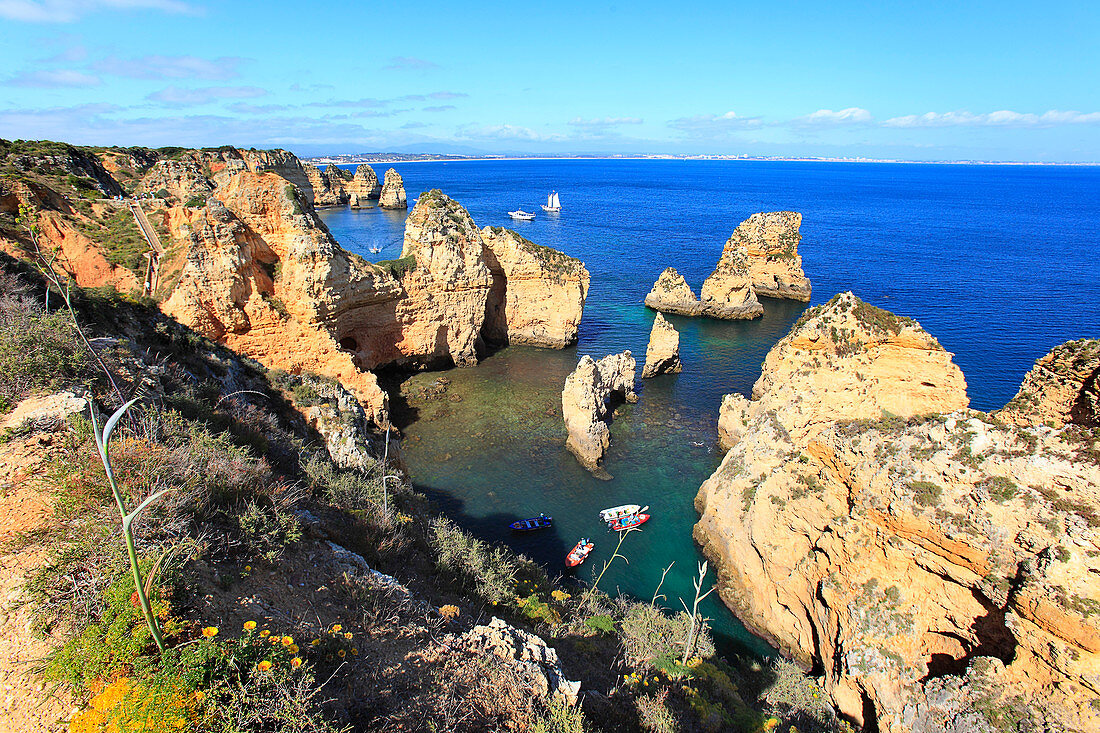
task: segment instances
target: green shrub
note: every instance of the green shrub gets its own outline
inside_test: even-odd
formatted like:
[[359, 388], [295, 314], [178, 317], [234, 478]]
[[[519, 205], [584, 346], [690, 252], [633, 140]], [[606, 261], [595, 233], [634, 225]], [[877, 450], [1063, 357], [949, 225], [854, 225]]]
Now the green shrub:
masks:
[[611, 615], [597, 615], [586, 619], [584, 623], [586, 627], [600, 633], [608, 634], [613, 632], [614, 628], [614, 623]]
[[396, 279], [401, 279], [403, 275], [416, 269], [417, 265], [414, 254], [394, 260], [382, 260], [373, 264], [387, 272]]
[[913, 499], [917, 504], [927, 507], [940, 505], [943, 492], [943, 488], [934, 483], [926, 481], [912, 481], [907, 484], [909, 488], [913, 493]]
[[302, 469], [308, 479], [311, 488], [318, 493], [328, 503], [340, 509], [357, 512], [364, 512], [373, 517], [381, 512], [384, 486], [381, 471], [368, 474], [358, 470], [337, 468], [325, 455], [318, 454], [310, 457], [302, 465]]
[[430, 526], [429, 543], [437, 558], [437, 563], [441, 568], [456, 573], [470, 589], [489, 602], [500, 602], [511, 598], [516, 584], [516, 578], [520, 568], [520, 561], [503, 548], [490, 545], [474, 537], [445, 517], [434, 518]]
[[[660, 609], [645, 603], [635, 603], [629, 607], [620, 623], [620, 634], [626, 658], [632, 665], [656, 669], [670, 666], [672, 661], [682, 658], [691, 623], [691, 616], [683, 611], [670, 616]], [[696, 647], [689, 655], [706, 658], [714, 655], [715, 648], [708, 629], [704, 623], [697, 632]]]
[[585, 733], [585, 718], [580, 706], [570, 706], [562, 697], [556, 697], [549, 702], [545, 711], [534, 723], [530, 729], [530, 733]]
[[263, 507], [256, 501], [249, 499], [235, 515], [244, 545], [250, 555], [273, 563], [282, 557], [288, 547], [300, 541], [303, 536], [302, 529], [296, 517], [276, 504]]
[[665, 704], [664, 700], [667, 698], [667, 690], [655, 695], [647, 694], [636, 698], [635, 703], [641, 728], [648, 733], [678, 733], [679, 727], [675, 717]]
[[186, 202], [185, 206], [189, 208], [201, 208], [206, 206], [207, 200], [205, 197], [199, 196], [194, 196]]

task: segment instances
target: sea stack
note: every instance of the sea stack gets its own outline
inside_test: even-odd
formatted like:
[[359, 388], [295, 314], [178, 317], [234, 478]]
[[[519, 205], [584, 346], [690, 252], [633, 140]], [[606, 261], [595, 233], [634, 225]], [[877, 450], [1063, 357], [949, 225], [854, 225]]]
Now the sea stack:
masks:
[[664, 374], [678, 373], [682, 371], [682, 364], [679, 357], [679, 334], [673, 326], [664, 318], [662, 314], [658, 313], [652, 327], [646, 354], [646, 358], [641, 377], [645, 379]]
[[568, 434], [566, 446], [577, 458], [581, 464], [598, 478], [610, 479], [609, 475], [599, 465], [609, 444], [609, 428], [606, 420], [610, 412], [612, 400], [638, 401], [634, 389], [636, 362], [629, 350], [618, 354], [607, 355], [597, 362], [587, 355], [582, 357], [577, 367], [566, 380], [562, 394], [563, 416]]
[[701, 313], [712, 318], [732, 320], [757, 318], [763, 314], [763, 309], [751, 285], [748, 270], [748, 257], [743, 247], [731, 246], [728, 241], [713, 273], [706, 279], [701, 290]]
[[683, 277], [675, 268], [669, 267], [662, 272], [645, 298], [645, 305], [660, 312], [689, 316], [699, 315], [702, 309], [701, 303]]
[[811, 286], [802, 269], [802, 261], [797, 249], [801, 239], [800, 228], [802, 214], [790, 211], [755, 213], [739, 225], [726, 244], [726, 249], [742, 248], [747, 257], [747, 268], [752, 287], [758, 296], [796, 300], [806, 302], [811, 298]]
[[380, 207], [387, 209], [408, 209], [406, 194], [400, 174], [395, 169], [391, 168], [386, 171], [383, 184], [380, 195], [379, 203]]
[[485, 227], [480, 231], [485, 245], [485, 260], [493, 276], [493, 283], [486, 305], [486, 317], [483, 332], [487, 340], [497, 344], [520, 344], [556, 348], [563, 348], [576, 342], [590, 279], [589, 273], [581, 261], [555, 250], [535, 244], [513, 231], [500, 227]]
[[381, 194], [381, 187], [377, 176], [371, 165], [361, 164], [356, 169], [353, 178], [347, 185], [348, 194], [359, 198], [359, 205], [369, 199], [378, 200]]

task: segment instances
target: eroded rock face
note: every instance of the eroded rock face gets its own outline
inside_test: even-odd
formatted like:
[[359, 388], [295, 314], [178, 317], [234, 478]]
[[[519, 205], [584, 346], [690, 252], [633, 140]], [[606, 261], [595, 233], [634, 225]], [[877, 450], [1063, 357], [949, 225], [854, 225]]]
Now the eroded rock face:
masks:
[[767, 297], [791, 299], [805, 302], [810, 300], [811, 286], [802, 269], [802, 261], [797, 249], [802, 237], [799, 230], [802, 219], [801, 213], [787, 211], [754, 214], [739, 225], [726, 244], [726, 249], [742, 249], [747, 256], [747, 266], [749, 278], [756, 294]]
[[653, 287], [644, 300], [645, 305], [657, 311], [688, 316], [694, 316], [702, 313], [702, 305], [683, 277], [676, 269], [669, 267], [664, 270], [655, 282]]
[[493, 617], [487, 625], [475, 626], [456, 640], [458, 645], [481, 654], [492, 654], [498, 657], [503, 664], [517, 668], [523, 678], [528, 679], [530, 691], [539, 696], [561, 696], [571, 705], [577, 701], [581, 683], [566, 679], [555, 649], [549, 646], [538, 636], [512, 626], [500, 618]]
[[353, 178], [347, 185], [348, 196], [358, 198], [358, 205], [362, 205], [369, 199], [377, 200], [381, 194], [381, 186], [375, 172], [371, 166], [366, 164], [360, 164], [356, 169]]
[[136, 193], [155, 194], [163, 190], [180, 203], [201, 206], [213, 192], [214, 186], [207, 178], [201, 165], [190, 159], [175, 160], [165, 159], [156, 162], [141, 180], [136, 188]]
[[323, 172], [315, 166], [307, 163], [302, 166], [305, 174], [310, 183], [313, 193], [311, 203], [315, 206], [337, 206], [347, 204], [349, 197], [347, 186], [352, 176], [336, 166], [329, 164]]
[[731, 245], [728, 241], [714, 272], [705, 280], [701, 290], [700, 311], [703, 315], [719, 319], [752, 319], [763, 315], [763, 307], [757, 298], [752, 286], [748, 271], [748, 256], [743, 248]]
[[599, 465], [609, 444], [609, 431], [607, 420], [613, 398], [633, 402], [638, 399], [634, 391], [636, 362], [629, 350], [618, 354], [608, 355], [597, 361], [586, 355], [581, 358], [576, 369], [567, 377], [562, 394], [563, 416], [568, 434], [566, 446], [588, 470], [603, 478], [609, 478]]
[[1066, 431], [1006, 426], [966, 407], [965, 383], [949, 355], [915, 322], [872, 309], [846, 293], [813, 310], [769, 354], [751, 400], [729, 395], [722, 405], [721, 431], [730, 451], [695, 499], [700, 516], [694, 536], [720, 567], [720, 596], [743, 621], [801, 663], [821, 669], [834, 704], [849, 717], [862, 723], [869, 714], [882, 731], [982, 730], [990, 711], [1010, 711], [1056, 729], [1094, 730], [1100, 721], [1087, 703], [1100, 689], [1100, 590], [1091, 579], [1100, 569], [1100, 465], [1078, 458], [1079, 438]]
[[486, 248], [486, 260], [493, 278], [486, 309], [485, 337], [500, 344], [521, 344], [559, 348], [575, 343], [591, 276], [581, 261], [549, 248], [537, 245], [513, 231], [500, 227], [485, 227], [480, 231]]
[[1059, 429], [1069, 424], [1100, 428], [1100, 339], [1081, 339], [1060, 345], [1038, 361], [1025, 377], [1018, 393], [1003, 409], [994, 413], [998, 418], [1022, 426], [1048, 425]]
[[679, 332], [658, 312], [653, 324], [647, 349], [645, 362], [641, 377], [645, 379], [663, 374], [678, 373], [683, 369], [678, 353], [679, 345]]
[[386, 171], [379, 199], [379, 204], [382, 208], [393, 209], [404, 209], [408, 207], [403, 181], [399, 173], [394, 169], [391, 168]]

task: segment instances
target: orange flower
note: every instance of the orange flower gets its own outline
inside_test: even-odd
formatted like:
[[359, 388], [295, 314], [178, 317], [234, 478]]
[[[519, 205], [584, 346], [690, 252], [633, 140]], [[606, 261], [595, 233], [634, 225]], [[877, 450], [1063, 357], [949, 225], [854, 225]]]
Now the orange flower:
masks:
[[346, 655], [346, 651], [342, 649], [341, 649], [337, 651], [337, 655], [341, 658], [344, 658]]
[[339, 624], [335, 624], [331, 630], [333, 634], [338, 633], [342, 630], [342, 626]]
[[207, 638], [213, 638], [219, 633], [219, 629], [213, 626], [203, 627], [202, 632], [203, 636]]
[[350, 632], [345, 632], [344, 634], [344, 638], [348, 640], [349, 640], [353, 638], [353, 634]]
[[261, 637], [265, 637], [269, 636], [271, 632], [267, 629], [263, 629], [260, 633]]
[[202, 702], [205, 698], [205, 694], [202, 690], [197, 690], [194, 694], [194, 698], [196, 702]]
[[291, 665], [294, 669], [300, 667], [302, 663], [302, 659], [299, 657], [294, 657], [291, 661]]
[[257, 625], [256, 621], [250, 620], [244, 623], [243, 627], [245, 631], [251, 631], [255, 629]]
[[273, 666], [271, 662], [267, 660], [263, 660], [257, 664], [257, 669], [260, 671], [265, 671], [269, 670]]
[[353, 656], [357, 656], [358, 654], [359, 653], [357, 648], [351, 648], [350, 651]]
[[291, 646], [294, 642], [292, 637], [288, 636], [282, 636], [281, 641], [282, 645], [287, 647]]
[[299, 652], [299, 647], [295, 644], [291, 644], [288, 648], [288, 649], [291, 653], [296, 654]]

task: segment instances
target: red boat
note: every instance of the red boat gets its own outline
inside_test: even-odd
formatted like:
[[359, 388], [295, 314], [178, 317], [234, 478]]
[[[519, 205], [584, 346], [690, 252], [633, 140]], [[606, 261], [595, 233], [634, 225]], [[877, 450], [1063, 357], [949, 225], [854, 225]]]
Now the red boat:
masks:
[[565, 562], [568, 567], [576, 567], [583, 563], [594, 548], [594, 544], [586, 538], [582, 538], [567, 556]]
[[647, 521], [651, 515], [644, 513], [638, 513], [614, 519], [608, 522], [610, 529], [620, 531], [639, 526]]

